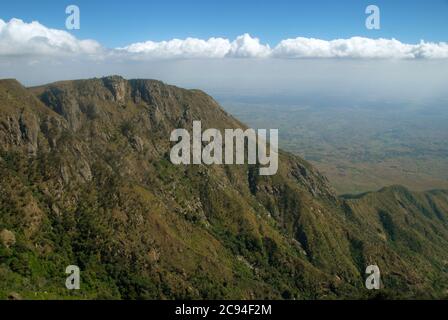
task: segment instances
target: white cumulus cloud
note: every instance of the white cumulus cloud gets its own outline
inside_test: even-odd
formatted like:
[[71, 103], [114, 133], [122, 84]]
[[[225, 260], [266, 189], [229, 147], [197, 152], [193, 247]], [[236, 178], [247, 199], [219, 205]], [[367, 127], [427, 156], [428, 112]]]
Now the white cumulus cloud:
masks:
[[237, 37], [234, 41], [222, 38], [212, 38], [205, 40], [194, 38], [187, 38], [183, 40], [179, 39], [158, 42], [150, 41], [136, 43], [120, 48], [116, 49], [122, 53], [125, 52], [136, 54], [140, 57], [153, 58], [222, 58], [226, 57], [245, 58], [259, 58], [268, 57], [271, 53], [270, 46], [261, 44], [259, 38], [252, 38], [248, 33]]
[[150, 41], [135, 43], [125, 47], [116, 49], [122, 52], [127, 52], [142, 55], [151, 58], [222, 58], [229, 52], [231, 45], [229, 40], [221, 38], [212, 38], [205, 40], [194, 38], [188, 38], [184, 40], [176, 39], [158, 42]]
[[29, 24], [19, 19], [11, 19], [8, 23], [0, 19], [0, 55], [7, 56], [44, 55], [55, 55], [82, 54], [95, 55], [101, 53], [101, 46], [98, 42], [91, 40], [79, 40], [75, 37], [66, 31], [48, 28], [38, 22], [34, 21]]
[[413, 48], [413, 55], [415, 58], [444, 59], [448, 59], [448, 43], [429, 43], [422, 41], [419, 45], [415, 45]]
[[184, 40], [176, 39], [168, 41], [155, 42], [151, 41], [135, 43], [117, 50], [139, 55], [148, 58], [272, 58], [300, 59], [305, 58], [343, 58], [366, 59], [439, 59], [448, 58], [448, 43], [432, 43], [422, 41], [418, 44], [407, 44], [394, 39], [373, 39], [362, 37], [354, 37], [347, 39], [338, 39], [329, 41], [320, 39], [300, 37], [293, 39], [282, 40], [273, 50], [269, 45], [261, 43], [259, 39], [252, 37], [248, 34], [243, 34], [232, 41], [221, 38], [211, 38], [207, 40], [188, 38]]
[[134, 43], [119, 48], [107, 49], [94, 40], [81, 40], [66, 31], [49, 28], [35, 21], [27, 23], [19, 19], [11, 19], [8, 23], [0, 19], [0, 57], [26, 56], [24, 57], [79, 55], [94, 58], [111, 58], [118, 57], [125, 60], [138, 58], [145, 59], [174, 59], [253, 58], [269, 58], [290, 59], [313, 58], [389, 59], [448, 59], [448, 43], [441, 42], [435, 43], [422, 41], [416, 44], [407, 44], [395, 39], [373, 39], [362, 37], [354, 37], [346, 39], [325, 40], [301, 37], [283, 40], [273, 48], [247, 33], [237, 37], [233, 40], [213, 37], [207, 40], [195, 38], [175, 39], [164, 41], [149, 41]]
[[281, 41], [275, 48], [272, 53], [273, 57], [284, 58], [358, 58], [381, 59], [393, 59], [442, 58], [448, 58], [448, 44], [444, 43], [430, 43], [422, 42], [416, 45], [403, 43], [395, 39], [373, 39], [361, 37], [354, 37], [347, 39], [338, 39], [329, 41], [311, 38], [298, 37], [294, 39], [289, 39]]
[[254, 57], [261, 58], [270, 56], [271, 52], [269, 45], [265, 45], [261, 44], [259, 38], [252, 38], [249, 34], [245, 34], [237, 37], [231, 44], [231, 46], [227, 56], [232, 57], [236, 57], [247, 58]]

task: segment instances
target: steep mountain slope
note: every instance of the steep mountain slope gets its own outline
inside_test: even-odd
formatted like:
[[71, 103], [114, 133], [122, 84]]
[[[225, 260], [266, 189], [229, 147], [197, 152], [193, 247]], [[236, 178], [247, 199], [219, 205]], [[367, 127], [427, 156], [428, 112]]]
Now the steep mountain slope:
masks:
[[[222, 110], [212, 98], [199, 90], [185, 90], [153, 80], [126, 80], [117, 76], [107, 78], [63, 82], [27, 89], [14, 80], [0, 80], [0, 279], [0, 298], [17, 294], [25, 298], [263, 298], [345, 298], [368, 297], [375, 294], [364, 289], [364, 270], [368, 264], [379, 264], [384, 286], [382, 295], [393, 297], [441, 297], [445, 295], [448, 230], [447, 226], [448, 198], [444, 191], [416, 195], [401, 188], [394, 188], [352, 199], [337, 199], [323, 176], [305, 161], [291, 154], [280, 152], [278, 173], [273, 176], [259, 176], [256, 165], [172, 165], [169, 159], [171, 130], [184, 127], [191, 131], [193, 120], [202, 120], [202, 128], [246, 128], [243, 124]], [[65, 267], [73, 264], [81, 267], [81, 290], [75, 292], [65, 289]]]

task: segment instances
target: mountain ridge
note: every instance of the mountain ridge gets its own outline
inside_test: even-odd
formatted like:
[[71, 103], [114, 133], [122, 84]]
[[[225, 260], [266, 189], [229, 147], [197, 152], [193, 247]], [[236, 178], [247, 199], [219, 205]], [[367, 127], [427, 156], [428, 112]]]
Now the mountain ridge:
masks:
[[[369, 264], [378, 264], [382, 272], [384, 287], [379, 293], [387, 297], [445, 297], [444, 285], [448, 283], [445, 262], [448, 258], [443, 249], [448, 246], [448, 198], [445, 190], [419, 194], [392, 188], [355, 199], [338, 198], [325, 178], [306, 161], [292, 154], [279, 151], [279, 172], [273, 177], [260, 177], [254, 165], [175, 166], [169, 162], [169, 133], [176, 128], [190, 128], [194, 120], [201, 120], [204, 128], [248, 128], [222, 109], [210, 96], [199, 90], [188, 90], [164, 84], [156, 80], [127, 80], [118, 76], [85, 80], [65, 81], [27, 89], [14, 80], [0, 80], [0, 168], [2, 176], [1, 192], [0, 231], [15, 238], [14, 244], [2, 238], [0, 249], [0, 274], [7, 280], [0, 287], [0, 298], [16, 292], [25, 298], [120, 298], [128, 299], [219, 298], [272, 298], [293, 299], [371, 297], [378, 294], [364, 289], [365, 269]], [[65, 266], [75, 264], [81, 266], [83, 289], [77, 292], [69, 292], [64, 288]]]

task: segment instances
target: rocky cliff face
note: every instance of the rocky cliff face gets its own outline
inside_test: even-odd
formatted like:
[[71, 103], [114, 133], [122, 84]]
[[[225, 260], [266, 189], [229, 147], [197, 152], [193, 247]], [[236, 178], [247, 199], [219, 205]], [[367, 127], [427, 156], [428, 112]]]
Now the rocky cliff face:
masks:
[[[432, 283], [446, 283], [448, 197], [445, 192], [414, 194], [402, 189], [392, 189], [354, 199], [337, 199], [326, 179], [305, 161], [291, 154], [280, 152], [278, 173], [274, 176], [258, 176], [256, 165], [208, 166], [203, 165], [175, 166], [169, 161], [170, 133], [175, 128], [191, 128], [193, 120], [200, 120], [204, 128], [246, 128], [243, 124], [228, 114], [208, 95], [198, 90], [185, 90], [153, 80], [126, 80], [117, 76], [106, 78], [63, 82], [27, 89], [14, 80], [0, 80], [0, 231], [3, 240], [0, 246], [0, 275], [6, 279], [0, 286], [0, 296], [6, 297], [13, 292], [29, 298], [47, 298], [74, 295], [81, 298], [295, 298], [368, 297], [374, 295], [363, 287], [365, 267], [370, 264], [378, 264], [383, 274], [384, 295], [412, 297], [445, 295], [442, 288]], [[78, 293], [69, 292], [64, 288], [65, 267], [71, 264], [81, 266], [84, 284]]]

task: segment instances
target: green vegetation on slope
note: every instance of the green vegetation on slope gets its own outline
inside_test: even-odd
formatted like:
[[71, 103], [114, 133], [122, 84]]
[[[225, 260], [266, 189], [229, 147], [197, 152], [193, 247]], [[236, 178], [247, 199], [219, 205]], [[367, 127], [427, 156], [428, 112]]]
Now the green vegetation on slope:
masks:
[[[364, 289], [365, 269], [368, 264], [379, 264], [383, 277], [384, 288], [379, 297], [445, 297], [447, 249], [447, 193], [441, 192], [415, 194], [401, 188], [394, 188], [352, 199], [338, 199], [322, 176], [307, 161], [281, 151], [279, 173], [274, 176], [254, 176], [255, 167], [245, 165], [231, 166], [174, 166], [169, 161], [169, 133], [176, 127], [191, 129], [193, 120], [201, 120], [204, 128], [246, 128], [242, 124], [222, 110], [212, 98], [198, 90], [185, 90], [151, 80], [126, 80], [116, 76], [99, 79], [62, 82], [27, 90], [14, 80], [0, 80], [0, 279], [0, 298], [19, 297], [30, 299], [178, 299], [230, 298], [263, 299], [368, 298], [377, 295]], [[65, 267], [73, 264], [81, 267], [81, 291], [70, 291], [65, 288]]]

